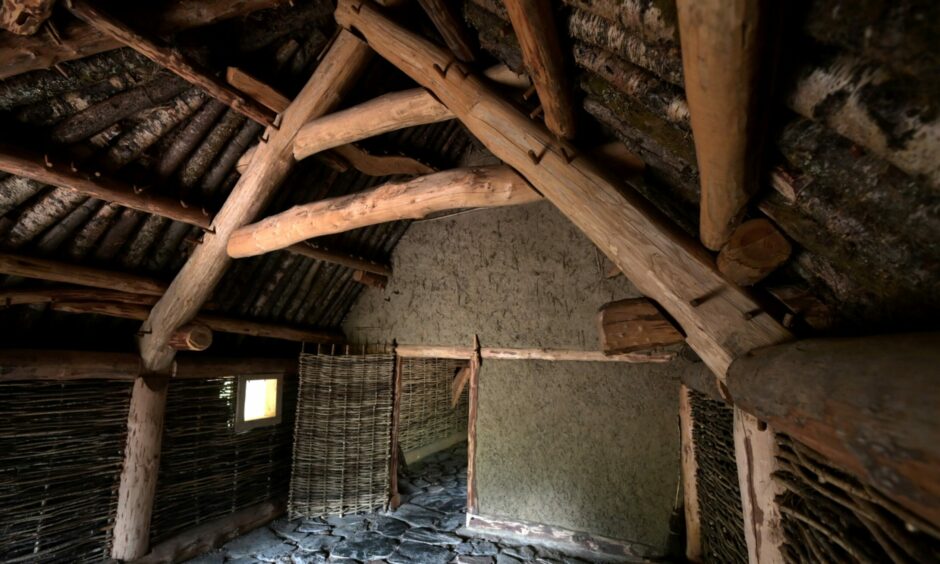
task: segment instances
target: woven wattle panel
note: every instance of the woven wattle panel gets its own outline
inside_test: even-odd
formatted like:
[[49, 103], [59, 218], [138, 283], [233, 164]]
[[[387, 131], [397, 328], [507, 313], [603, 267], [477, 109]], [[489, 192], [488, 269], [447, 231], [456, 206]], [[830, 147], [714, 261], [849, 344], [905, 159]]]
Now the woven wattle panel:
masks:
[[390, 442], [395, 355], [389, 354], [350, 355], [340, 356], [302, 354], [300, 358], [300, 382], [298, 394], [292, 473], [290, 485], [289, 514], [291, 518], [373, 511], [385, 505], [389, 495]]
[[256, 428], [240, 433], [235, 431], [237, 376], [202, 380], [177, 380], [169, 383], [160, 470], [151, 527], [151, 543], [167, 539], [182, 531], [264, 501], [287, 496], [289, 479], [294, 410], [297, 384], [295, 378], [285, 378], [282, 399], [282, 421], [276, 425]]
[[0, 562], [102, 562], [108, 560], [127, 426], [127, 413], [132, 386], [130, 382], [90, 381], [60, 383], [31, 381], [0, 383]]
[[704, 562], [729, 563], [747, 563], [747, 552], [733, 437], [733, 409], [723, 402], [710, 399], [701, 393], [690, 391], [693, 423], [693, 439], [695, 446], [703, 558]]
[[917, 517], [880, 492], [832, 466], [828, 460], [808, 447], [782, 434], [777, 434], [779, 449], [777, 459], [780, 468], [773, 478], [787, 490], [776, 498], [781, 510], [785, 541], [783, 551], [786, 562], [940, 562], [940, 528]]
[[468, 392], [466, 386], [456, 408], [451, 407], [451, 385], [457, 371], [468, 363], [462, 360], [403, 358], [402, 363], [402, 394], [400, 410], [400, 419], [399, 442], [404, 452], [410, 451], [446, 438], [460, 431], [466, 431], [468, 420]]

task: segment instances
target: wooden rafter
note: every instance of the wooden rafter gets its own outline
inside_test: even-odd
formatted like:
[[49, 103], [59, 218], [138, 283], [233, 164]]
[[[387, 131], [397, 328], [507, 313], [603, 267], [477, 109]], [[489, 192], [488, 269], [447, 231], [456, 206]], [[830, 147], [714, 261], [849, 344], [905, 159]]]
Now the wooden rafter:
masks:
[[117, 180], [102, 176], [98, 173], [85, 173], [57, 158], [52, 158], [9, 147], [0, 147], [0, 170], [40, 182], [75, 191], [99, 199], [137, 210], [208, 229], [212, 220], [207, 212], [200, 208], [167, 196], [149, 193], [149, 191]]
[[641, 196], [610, 181], [601, 171], [571, 145], [559, 140], [519, 111], [435, 45], [387, 19], [373, 3], [341, 0], [335, 16], [342, 27], [354, 27], [375, 51], [434, 93], [493, 154], [517, 170], [618, 265], [639, 290], [664, 307], [685, 331], [688, 343], [718, 376], [723, 377], [732, 361], [756, 348], [792, 339], [788, 331], [763, 311], [750, 296], [726, 280], [716, 270], [711, 257], [650, 208]]
[[562, 138], [569, 139], [573, 137], [575, 132], [575, 122], [574, 107], [564, 67], [564, 59], [554, 15], [554, 9], [550, 0], [506, 0], [505, 6], [521, 48], [525, 65], [536, 89], [543, 111], [546, 125], [551, 132]]
[[143, 305], [153, 305], [160, 298], [156, 295], [137, 294], [108, 289], [75, 287], [69, 286], [57, 286], [53, 287], [16, 287], [0, 289], [0, 305], [10, 306], [15, 305], [50, 303], [58, 301], [100, 301], [124, 303]]
[[237, 258], [252, 256], [280, 249], [305, 240], [376, 224], [405, 219], [419, 219], [436, 212], [463, 208], [508, 206], [534, 202], [542, 199], [522, 177], [508, 167], [499, 166], [450, 170], [396, 183], [391, 183], [366, 191], [296, 206], [288, 210], [236, 230], [230, 236], [227, 248], [230, 257]]
[[459, 60], [470, 63], [474, 61], [474, 53], [465, 27], [455, 13], [453, 3], [446, 0], [418, 0], [421, 6], [427, 14], [449, 48]]
[[244, 71], [235, 67], [228, 67], [226, 73], [226, 80], [232, 86], [255, 100], [262, 105], [277, 113], [281, 113], [286, 110], [291, 100], [270, 86]]
[[744, 214], [749, 197], [756, 192], [759, 145], [756, 109], [758, 72], [761, 61], [761, 42], [766, 41], [761, 32], [761, 12], [763, 3], [756, 0], [678, 0], [677, 5], [685, 88], [689, 109], [701, 184], [700, 237], [705, 246], [717, 252], [727, 241]]
[[72, 264], [51, 260], [4, 253], [0, 253], [0, 273], [57, 282], [66, 283], [134, 294], [142, 294], [152, 296], [161, 296], [167, 287], [165, 283], [138, 275]]
[[289, 246], [285, 250], [293, 253], [302, 255], [314, 259], [341, 265], [359, 271], [373, 273], [381, 276], [390, 277], [392, 274], [391, 266], [351, 255], [340, 253], [322, 248], [312, 243], [305, 242]]
[[260, 106], [252, 99], [246, 98], [223, 81], [199, 67], [179, 51], [138, 33], [116, 18], [85, 0], [65, 0], [65, 4], [74, 15], [103, 32], [171, 71], [192, 84], [204, 90], [207, 94], [257, 122], [269, 126], [274, 124], [275, 115], [270, 111]]
[[[0, 34], [0, 80], [30, 71], [46, 69], [62, 62], [78, 59], [122, 47], [121, 42], [80, 20], [60, 26], [54, 38], [42, 32], [30, 37], [23, 37], [10, 34]], [[225, 19], [243, 16], [253, 12], [286, 3], [289, 0], [243, 0], [235, 3], [230, 0], [196, 0], [185, 2], [173, 2], [140, 18], [151, 22], [160, 33], [172, 33], [191, 28], [208, 25]], [[147, 10], [145, 5], [134, 9]]]

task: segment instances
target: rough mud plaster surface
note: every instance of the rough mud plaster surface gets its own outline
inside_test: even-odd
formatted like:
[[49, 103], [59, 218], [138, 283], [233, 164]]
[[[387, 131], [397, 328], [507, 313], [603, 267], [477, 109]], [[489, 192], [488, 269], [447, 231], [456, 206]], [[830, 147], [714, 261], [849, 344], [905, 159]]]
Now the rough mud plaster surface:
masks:
[[[676, 421], [679, 364], [659, 365], [485, 361], [480, 378], [477, 463], [479, 512], [534, 521], [663, 547], [678, 479], [678, 439]], [[365, 290], [343, 323], [347, 333], [353, 340], [469, 346], [475, 332], [484, 346], [547, 347], [597, 349], [597, 338], [594, 317], [599, 306], [609, 301], [638, 295], [625, 278], [605, 279], [607, 264], [594, 246], [549, 203], [475, 212], [441, 220], [413, 224], [396, 248], [393, 259], [395, 272], [385, 292]]]

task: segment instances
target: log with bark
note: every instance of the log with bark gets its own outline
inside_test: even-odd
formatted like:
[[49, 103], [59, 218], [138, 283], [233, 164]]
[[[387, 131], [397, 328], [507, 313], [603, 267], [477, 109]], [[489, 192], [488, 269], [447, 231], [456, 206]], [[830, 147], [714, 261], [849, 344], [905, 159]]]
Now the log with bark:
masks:
[[535, 202], [541, 198], [522, 177], [508, 167], [499, 166], [451, 170], [396, 183], [392, 183], [367, 191], [297, 206], [289, 210], [236, 230], [229, 239], [227, 250], [230, 257], [239, 258], [256, 255], [287, 247], [305, 240], [381, 223], [407, 219], [419, 219], [436, 212], [463, 208], [508, 206]]
[[678, 45], [678, 28], [676, 4], [673, 0], [562, 0], [569, 6], [604, 19], [640, 36], [644, 41], [654, 44]]
[[50, 16], [55, 0], [1, 0], [0, 5], [0, 28], [18, 35], [34, 35]]

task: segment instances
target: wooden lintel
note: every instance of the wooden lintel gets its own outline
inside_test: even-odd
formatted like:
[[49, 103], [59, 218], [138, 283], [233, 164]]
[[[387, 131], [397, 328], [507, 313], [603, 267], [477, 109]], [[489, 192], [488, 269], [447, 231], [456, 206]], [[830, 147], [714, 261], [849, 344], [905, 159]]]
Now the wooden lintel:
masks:
[[564, 67], [564, 59], [554, 15], [554, 8], [550, 0], [506, 0], [505, 6], [521, 48], [525, 65], [537, 91], [543, 112], [546, 125], [550, 131], [562, 138], [569, 139], [574, 136], [576, 122], [574, 112], [574, 105]]
[[99, 7], [85, 0], [65, 0], [66, 7], [77, 17], [107, 35], [112, 37], [203, 90], [212, 97], [229, 106], [234, 110], [263, 125], [270, 126], [274, 124], [274, 113], [258, 105], [254, 100], [246, 98], [224, 82], [210, 73], [200, 68], [179, 51], [137, 32]]
[[341, 26], [355, 28], [376, 52], [433, 93], [491, 152], [521, 174], [599, 247], [627, 276], [639, 291], [659, 303], [683, 328], [689, 344], [719, 377], [723, 377], [732, 361], [756, 348], [792, 339], [790, 333], [763, 311], [751, 296], [726, 280], [716, 269], [711, 256], [650, 207], [644, 198], [628, 187], [613, 182], [579, 150], [556, 137], [526, 115], [431, 42], [391, 21], [370, 0], [340, 0], [335, 16]]
[[252, 256], [284, 248], [304, 240], [377, 224], [405, 219], [419, 219], [436, 212], [464, 208], [496, 207], [531, 203], [542, 198], [525, 180], [509, 167], [495, 166], [460, 169], [436, 173], [401, 182], [391, 183], [366, 191], [296, 206], [288, 210], [236, 230], [230, 236], [227, 248], [230, 257], [237, 258]]
[[727, 241], [744, 214], [747, 202], [757, 187], [757, 162], [759, 158], [759, 131], [755, 125], [761, 120], [756, 114], [757, 78], [760, 69], [762, 44], [768, 40], [761, 32], [761, 12], [765, 3], [755, 0], [678, 0], [677, 7], [686, 96], [689, 109], [701, 184], [700, 237], [705, 246], [717, 252]]
[[[74, 21], [58, 27], [58, 41], [51, 41], [44, 33], [28, 37], [22, 37], [9, 34], [0, 34], [0, 80], [30, 71], [50, 68], [59, 63], [82, 58], [122, 47], [123, 43], [81, 21]], [[174, 2], [154, 10], [141, 18], [153, 22], [153, 28], [163, 33], [172, 33], [211, 24], [221, 20], [243, 16], [256, 11], [274, 7], [289, 0], [242, 0], [238, 2], [227, 0], [195, 0], [186, 2]], [[140, 6], [135, 9], [144, 10], [148, 6]]]
[[0, 273], [4, 274], [79, 285], [127, 293], [159, 296], [163, 294], [167, 286], [165, 283], [142, 276], [78, 265], [47, 259], [0, 253]]
[[[482, 347], [481, 358], [499, 360], [536, 360], [566, 362], [614, 362], [637, 363], [666, 363], [675, 358], [675, 354], [670, 352], [658, 353], [630, 353], [607, 355], [600, 351], [592, 351], [536, 348], [510, 348]], [[474, 353], [472, 348], [466, 347], [423, 345], [399, 345], [396, 349], [397, 355], [408, 358], [470, 359]]]
[[147, 187], [138, 187], [104, 176], [99, 173], [85, 173], [55, 157], [33, 154], [9, 146], [0, 148], [0, 170], [40, 182], [71, 190], [109, 202], [133, 209], [208, 229], [211, 223], [211, 217], [207, 211], [196, 206], [168, 196], [150, 193]]

